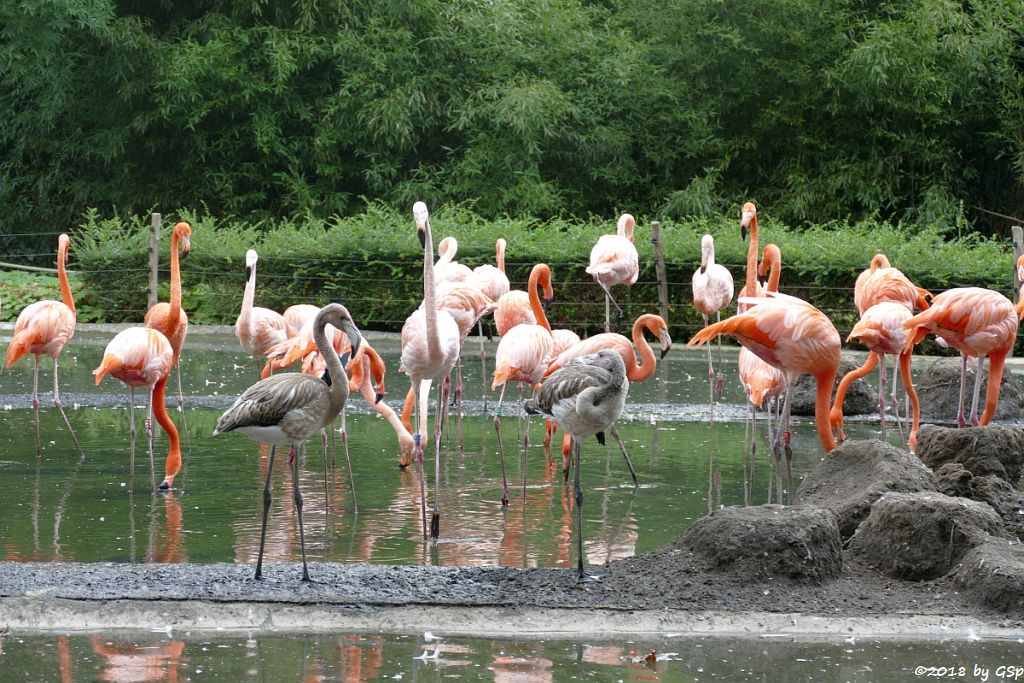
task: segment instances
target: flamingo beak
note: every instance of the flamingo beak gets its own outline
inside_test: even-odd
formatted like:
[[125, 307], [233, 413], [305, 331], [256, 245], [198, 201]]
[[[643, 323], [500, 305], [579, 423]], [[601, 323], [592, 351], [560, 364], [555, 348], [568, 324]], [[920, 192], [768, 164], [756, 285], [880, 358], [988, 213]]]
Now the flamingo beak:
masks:
[[418, 224], [417, 229], [417, 235], [421, 244], [421, 248], [425, 248], [426, 242], [426, 232], [425, 228], [421, 227]]
[[384, 394], [380, 392], [377, 392], [375, 398], [375, 405], [380, 403], [383, 399], [384, 398]]
[[753, 213], [749, 211], [744, 211], [741, 215], [740, 228], [741, 226], [741, 238], [745, 241], [747, 237], [748, 228], [753, 216]]
[[659, 331], [659, 339], [661, 343], [661, 347], [660, 358], [663, 360], [671, 349], [672, 342], [667, 328], [664, 328]]
[[250, 278], [251, 280], [252, 272], [252, 267], [250, 266], [246, 266], [246, 278], [247, 282]]
[[190, 238], [186, 236], [182, 240], [181, 253], [181, 257], [183, 260], [189, 255], [190, 251]]

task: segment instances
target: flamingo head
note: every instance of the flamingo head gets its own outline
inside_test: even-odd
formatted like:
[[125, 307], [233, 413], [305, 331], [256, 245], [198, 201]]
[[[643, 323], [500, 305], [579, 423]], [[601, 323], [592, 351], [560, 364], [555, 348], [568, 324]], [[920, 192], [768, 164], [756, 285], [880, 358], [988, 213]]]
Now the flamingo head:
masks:
[[419, 239], [421, 243], [421, 247], [425, 247], [426, 243], [426, 232], [428, 228], [428, 212], [427, 205], [422, 201], [416, 201], [413, 206], [413, 213]]
[[66, 256], [70, 247], [70, 237], [65, 233], [59, 234], [58, 243], [58, 253]]
[[251, 278], [253, 271], [258, 261], [258, 253], [254, 250], [251, 249], [246, 252], [245, 260], [246, 266], [246, 278], [247, 280]]
[[746, 202], [741, 209], [740, 223], [742, 240], [746, 240], [747, 233], [752, 222], [756, 222], [756, 206], [751, 202]]
[[180, 222], [175, 225], [174, 233], [178, 235], [180, 240], [181, 257], [184, 259], [190, 252], [190, 239], [192, 232], [191, 226], [186, 222]]
[[705, 273], [708, 265], [714, 261], [714, 242], [713, 238], [710, 234], [706, 234], [702, 237], [701, 248], [701, 260], [700, 273]]
[[661, 347], [660, 358], [663, 359], [671, 349], [672, 342], [667, 325], [658, 328], [658, 335]]

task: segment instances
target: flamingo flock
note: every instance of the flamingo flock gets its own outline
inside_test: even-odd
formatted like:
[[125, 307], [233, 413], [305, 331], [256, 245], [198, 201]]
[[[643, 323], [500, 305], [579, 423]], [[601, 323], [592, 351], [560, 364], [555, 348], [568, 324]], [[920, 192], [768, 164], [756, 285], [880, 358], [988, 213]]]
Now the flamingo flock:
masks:
[[[270, 447], [263, 499], [261, 534], [255, 577], [261, 579], [273, 464], [277, 446], [288, 446], [303, 563], [302, 581], [309, 581], [298, 479], [298, 449], [318, 432], [322, 438], [326, 485], [327, 431], [338, 417], [348, 463], [345, 409], [351, 393], [358, 393], [394, 429], [402, 466], [415, 465], [419, 480], [419, 512], [424, 540], [441, 537], [442, 435], [453, 406], [462, 450], [462, 351], [470, 332], [478, 330], [482, 368], [487, 378], [483, 320], [492, 315], [499, 338], [489, 390], [498, 393], [493, 419], [502, 471], [502, 506], [510, 502], [501, 423], [506, 388], [516, 382], [519, 397], [514, 412], [525, 409], [524, 447], [528, 442], [530, 414], [546, 419], [545, 447], [562, 428], [563, 473], [575, 466], [573, 494], [577, 518], [577, 577], [587, 581], [582, 535], [581, 445], [593, 435], [603, 444], [606, 431], [616, 441], [635, 484], [638, 477], [615, 423], [622, 415], [630, 385], [654, 377], [659, 359], [644, 333], [657, 339], [663, 359], [672, 346], [667, 319], [646, 313], [634, 320], [630, 338], [613, 331], [625, 313], [612, 296], [613, 286], [635, 284], [640, 273], [633, 215], [621, 214], [615, 234], [602, 236], [594, 247], [586, 270], [605, 295], [605, 332], [581, 340], [571, 329], [553, 329], [544, 305], [555, 297], [551, 268], [543, 263], [534, 264], [525, 290], [513, 289], [505, 271], [506, 239], [495, 241], [495, 262], [471, 268], [457, 261], [458, 241], [446, 235], [435, 248], [428, 206], [420, 200], [413, 207], [413, 223], [422, 251], [422, 301], [402, 325], [400, 372], [409, 378], [409, 389], [401, 417], [383, 401], [386, 364], [361, 333], [352, 314], [342, 304], [296, 304], [282, 313], [255, 306], [257, 251], [245, 253], [245, 288], [235, 330], [241, 350], [255, 361], [259, 377], [218, 419], [214, 435], [235, 431]], [[973, 287], [952, 289], [934, 296], [915, 285], [882, 254], [874, 255], [855, 283], [853, 298], [860, 317], [846, 338], [869, 349], [865, 364], [842, 377], [833, 397], [843, 339], [830, 319], [810, 303], [779, 290], [783, 256], [777, 245], [767, 244], [760, 254], [757, 207], [749, 201], [740, 210], [740, 235], [748, 243], [743, 285], [737, 294], [731, 272], [716, 260], [714, 235], [702, 236], [700, 263], [692, 278], [692, 303], [705, 322], [687, 346], [707, 345], [710, 406], [721, 398], [725, 378], [720, 337], [727, 335], [739, 341], [738, 374], [752, 417], [751, 468], [756, 457], [756, 414], [767, 409], [768, 439], [779, 502], [793, 491], [790, 403], [793, 386], [803, 374], [815, 381], [814, 421], [818, 439], [827, 454], [844, 438], [842, 405], [851, 382], [879, 368], [879, 427], [884, 440], [889, 408], [911, 453], [915, 450], [921, 412], [910, 369], [913, 347], [931, 334], [963, 355], [958, 425], [987, 425], [995, 414], [1003, 369], [1024, 313], [1024, 286], [1017, 306], [999, 292]], [[144, 325], [123, 330], [110, 341], [94, 374], [97, 385], [109, 374], [129, 387], [131, 473], [135, 457], [135, 389], [149, 389], [149, 413], [145, 423], [153, 489], [171, 490], [183, 466], [179, 432], [166, 408], [166, 388], [172, 368], [177, 368], [178, 409], [186, 437], [180, 367], [189, 321], [183, 306], [180, 262], [190, 252], [192, 228], [182, 221], [172, 229], [170, 244], [171, 282], [169, 301], [156, 304], [145, 314]], [[33, 354], [33, 404], [39, 453], [39, 356], [50, 355], [54, 366], [54, 402], [81, 457], [86, 457], [60, 401], [57, 359], [75, 332], [75, 305], [66, 271], [71, 239], [61, 234], [56, 251], [61, 301], [39, 301], [22, 310], [4, 360], [8, 368], [25, 354]], [[970, 413], [965, 415], [967, 358], [991, 364], [983, 411], [978, 415], [981, 371], [976, 376]], [[169, 436], [163, 478], [156, 486], [153, 418]], [[898, 379], [912, 407], [905, 438], [899, 409]], [[433, 457], [432, 503], [425, 469]], [[886, 358], [895, 357], [891, 382], [886, 375]], [[1018, 278], [1024, 282], [1024, 255], [1016, 263]], [[433, 411], [433, 448], [425, 443]], [[717, 372], [710, 345], [718, 338]], [[355, 491], [349, 462], [349, 479], [354, 507]], [[301, 361], [301, 372], [282, 372]], [[533, 397], [523, 403], [524, 388]]]

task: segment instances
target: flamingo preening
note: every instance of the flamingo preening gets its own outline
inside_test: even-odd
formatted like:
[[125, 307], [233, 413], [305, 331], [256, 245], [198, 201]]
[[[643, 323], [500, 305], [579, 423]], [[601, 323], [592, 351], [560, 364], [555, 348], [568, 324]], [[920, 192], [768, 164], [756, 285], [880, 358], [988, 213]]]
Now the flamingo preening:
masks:
[[[414, 434], [421, 486], [421, 504], [424, 537], [438, 538], [440, 521], [439, 493], [440, 477], [440, 445], [443, 416], [450, 388], [449, 375], [459, 356], [460, 344], [460, 332], [455, 320], [448, 311], [439, 311], [436, 304], [436, 292], [432, 237], [427, 206], [419, 200], [412, 206], [419, 240], [424, 249], [424, 294], [423, 305], [405, 320], [401, 335], [401, 370], [410, 377], [417, 420], [417, 428]], [[428, 427], [428, 405], [430, 388], [433, 381], [440, 383], [435, 419], [435, 491], [433, 512], [428, 529], [426, 517], [426, 495], [423, 471], [423, 452], [422, 439]]]
[[623, 310], [611, 295], [610, 288], [617, 284], [633, 285], [637, 281], [639, 273], [638, 254], [634, 242], [635, 218], [627, 212], [619, 217], [616, 234], [612, 235], [602, 235], [590, 252], [590, 262], [586, 270], [605, 292], [605, 332], [610, 332], [610, 312], [609, 301], [616, 306], [619, 321], [623, 315]]
[[44, 300], [33, 303], [22, 310], [16, 321], [12, 339], [6, 351], [4, 365], [9, 368], [27, 353], [33, 354], [33, 388], [32, 401], [34, 410], [36, 438], [36, 455], [41, 453], [38, 387], [39, 375], [39, 355], [49, 355], [53, 360], [54, 384], [53, 401], [63, 420], [81, 457], [85, 457], [74, 431], [63, 409], [59, 393], [58, 355], [74, 334], [76, 323], [76, 309], [65, 267], [71, 240], [67, 234], [61, 234], [58, 239], [57, 266], [59, 283], [62, 301]]
[[258, 255], [256, 251], [249, 249], [246, 254], [246, 284], [241, 311], [236, 321], [235, 332], [243, 351], [255, 359], [258, 374], [261, 372], [259, 358], [266, 355], [270, 349], [279, 343], [295, 335], [295, 331], [282, 315], [272, 310], [254, 306], [256, 269]]
[[319, 311], [313, 325], [316, 345], [325, 361], [327, 373], [322, 379], [299, 373], [285, 373], [263, 379], [250, 387], [219, 417], [213, 436], [235, 430], [254, 440], [271, 445], [263, 496], [263, 511], [258, 559], [254, 579], [261, 579], [268, 511], [272, 500], [270, 481], [277, 446], [290, 446], [289, 463], [292, 467], [293, 498], [298, 518], [303, 569], [302, 582], [310, 581], [306, 558], [302, 515], [303, 499], [299, 487], [299, 459], [296, 455], [298, 446], [329, 424], [343, 411], [349, 395], [349, 385], [343, 368], [344, 364], [326, 335], [325, 329], [329, 323], [344, 331], [350, 342], [353, 354], [359, 351], [361, 335], [348, 311], [341, 304], [331, 303]]
[[[496, 240], [496, 265], [484, 264], [473, 269], [469, 282], [481, 291], [495, 303], [495, 308], [502, 297], [510, 291], [510, 284], [505, 271], [505, 255], [507, 247], [507, 242], [503, 237]], [[486, 412], [486, 393], [487, 389], [486, 380], [487, 373], [486, 366], [486, 353], [484, 345], [483, 320], [478, 321], [482, 368], [482, 380], [484, 384], [485, 400], [484, 408]]]

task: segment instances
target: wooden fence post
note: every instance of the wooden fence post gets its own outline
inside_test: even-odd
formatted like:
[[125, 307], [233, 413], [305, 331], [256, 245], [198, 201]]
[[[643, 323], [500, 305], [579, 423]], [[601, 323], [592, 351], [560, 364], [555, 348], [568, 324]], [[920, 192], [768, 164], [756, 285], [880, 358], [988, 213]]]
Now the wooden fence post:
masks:
[[1014, 300], [1017, 301], [1022, 283], [1017, 270], [1016, 265], [1017, 260], [1024, 254], [1024, 227], [1015, 224], [1011, 229], [1014, 251], [1014, 265], [1013, 269], [1014, 289]]
[[659, 221], [652, 221], [652, 241], [654, 248], [656, 275], [658, 283], [659, 311], [662, 318], [668, 323], [668, 292], [666, 271], [663, 251], [661, 239], [661, 226]]
[[150, 266], [147, 309], [155, 305], [158, 300], [158, 277], [159, 255], [159, 247], [161, 220], [161, 213], [153, 213], [151, 217], [151, 235], [149, 255], [149, 266]]

